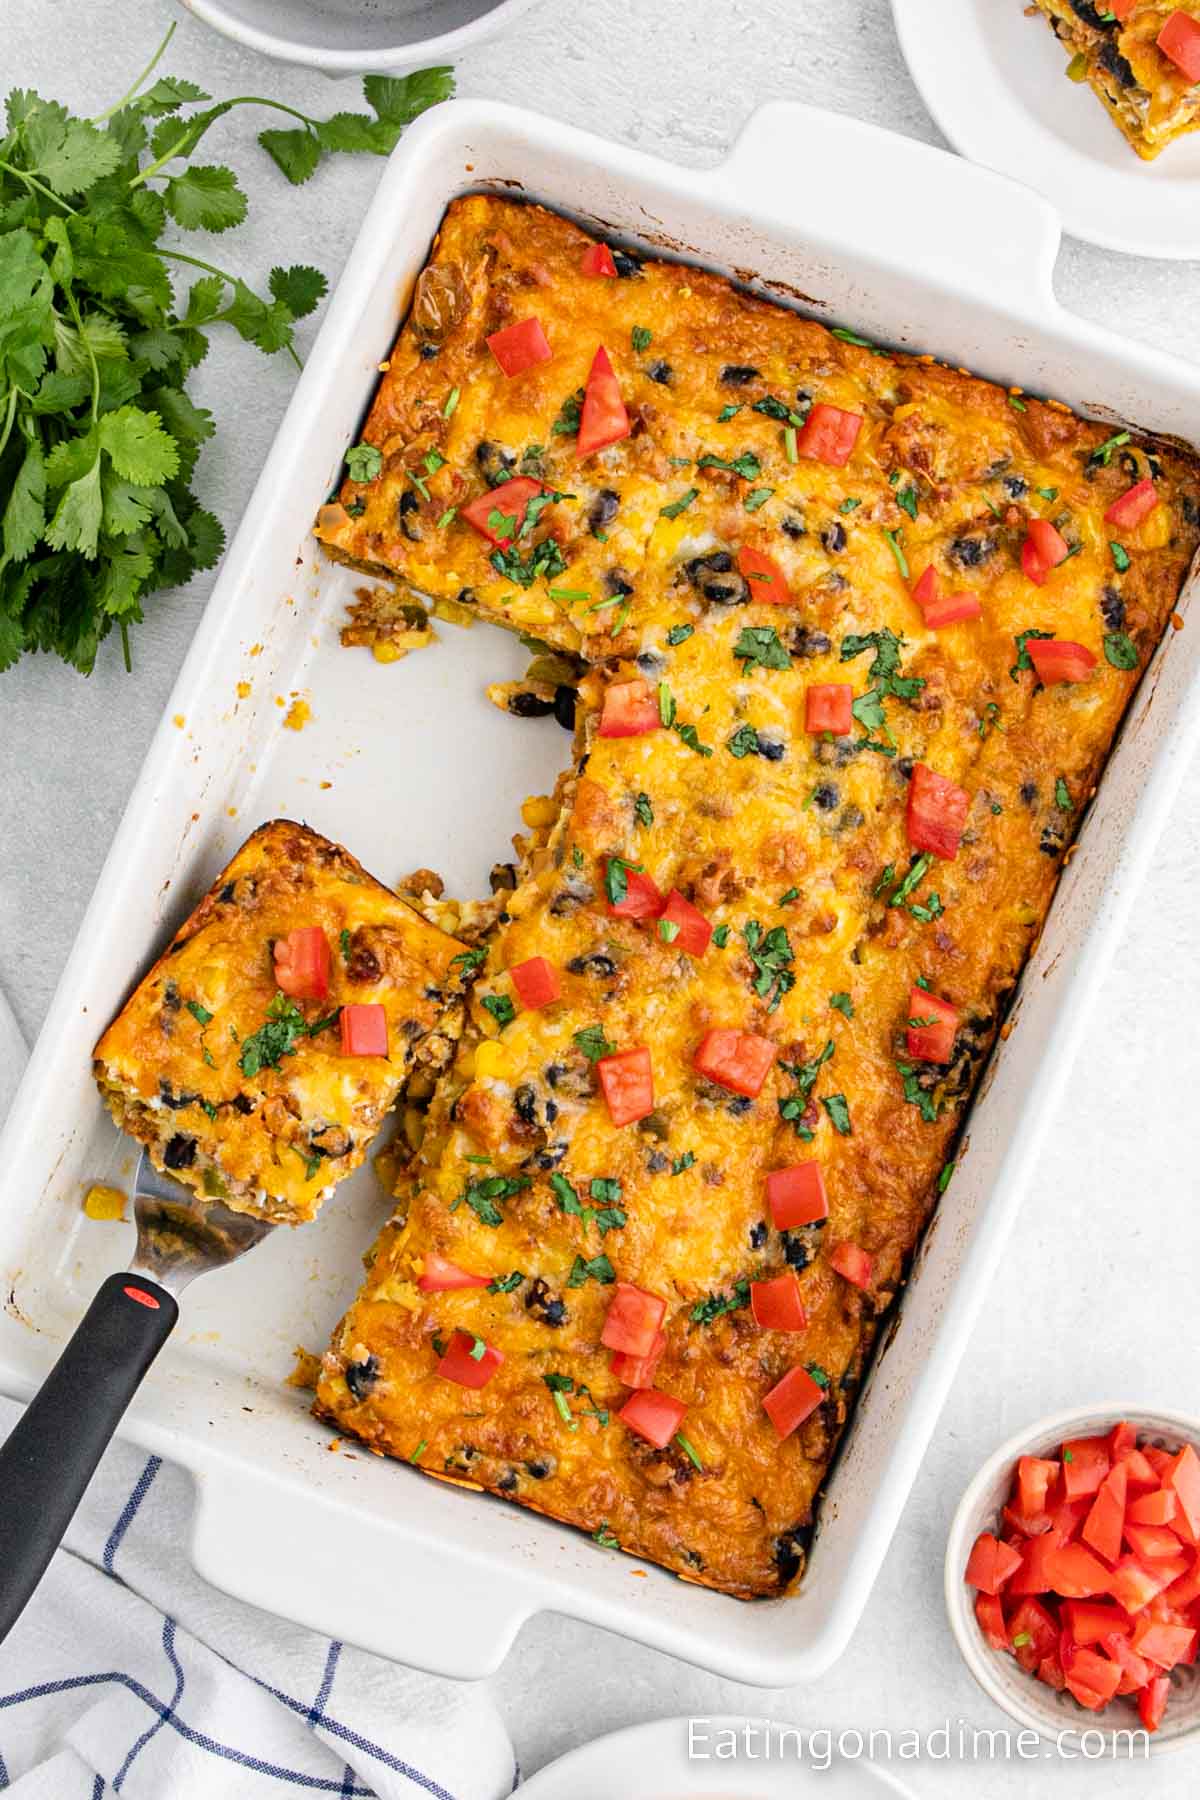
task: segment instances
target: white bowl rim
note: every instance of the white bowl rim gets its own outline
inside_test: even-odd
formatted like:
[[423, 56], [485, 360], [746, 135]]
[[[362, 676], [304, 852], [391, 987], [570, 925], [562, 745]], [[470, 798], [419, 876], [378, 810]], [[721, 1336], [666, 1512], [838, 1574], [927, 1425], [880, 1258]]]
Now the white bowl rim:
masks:
[[[1106, 1419], [1110, 1428], [1123, 1420], [1143, 1431], [1190, 1442], [1200, 1449], [1200, 1417], [1138, 1404], [1103, 1401], [1043, 1416], [1009, 1437], [986, 1457], [960, 1497], [949, 1527], [944, 1565], [944, 1598], [951, 1631], [970, 1673], [988, 1696], [1012, 1718], [1047, 1741], [1055, 1741], [1068, 1727], [1049, 1701], [1042, 1700], [1036, 1678], [1030, 1678], [1030, 1704], [1019, 1703], [995, 1675], [997, 1653], [987, 1645], [970, 1612], [971, 1626], [962, 1626], [962, 1598], [968, 1549], [966, 1541], [983, 1497], [1002, 1468], [1022, 1455], [1037, 1454], [1036, 1446], [1078, 1434], [1078, 1427], [1087, 1426], [1089, 1435]], [[1148, 1733], [1150, 1754], [1161, 1754], [1187, 1746], [1194, 1748], [1200, 1719], [1195, 1724], [1166, 1739]], [[1133, 1728], [1127, 1723], [1105, 1727], [1102, 1714], [1081, 1715], [1079, 1730], [1098, 1731], [1107, 1736]]]
[[235, 4], [226, 4], [226, 0], [183, 0], [189, 11], [204, 23], [233, 40], [270, 57], [340, 75], [395, 71], [431, 65], [463, 52], [530, 8], [534, 0], [494, 0], [477, 18], [451, 30], [390, 48], [374, 50], [352, 47], [336, 50], [258, 28], [241, 17]]

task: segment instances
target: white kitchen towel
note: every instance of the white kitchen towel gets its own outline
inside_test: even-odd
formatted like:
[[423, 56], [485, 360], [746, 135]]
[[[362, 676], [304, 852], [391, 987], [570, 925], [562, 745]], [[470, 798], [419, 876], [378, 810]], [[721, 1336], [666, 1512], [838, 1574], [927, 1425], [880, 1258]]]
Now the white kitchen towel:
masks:
[[[128, 1800], [275, 1800], [323, 1794], [366, 1800], [498, 1800], [520, 1781], [508, 1735], [485, 1688], [422, 1675], [289, 1623], [221, 1594], [193, 1572], [188, 1556], [191, 1483], [184, 1470], [119, 1441], [109, 1449], [41, 1586], [0, 1649], [0, 1793], [15, 1800], [101, 1800], [116, 1793]], [[24, 1060], [24, 1047], [0, 992], [0, 1100], [8, 1101], [9, 1073]], [[20, 1405], [0, 1396], [0, 1441], [19, 1417]], [[403, 1608], [405, 1594], [380, 1592], [380, 1605]], [[343, 1548], [348, 1560], [357, 1554], [351, 1533]]]

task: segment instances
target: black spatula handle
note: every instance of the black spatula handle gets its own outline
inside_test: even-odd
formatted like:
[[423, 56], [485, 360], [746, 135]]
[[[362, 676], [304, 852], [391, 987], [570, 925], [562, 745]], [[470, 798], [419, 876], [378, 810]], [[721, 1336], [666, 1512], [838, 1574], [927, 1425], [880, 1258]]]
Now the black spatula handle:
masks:
[[176, 1300], [165, 1288], [142, 1276], [122, 1272], [108, 1277], [46, 1380], [0, 1449], [0, 1641], [4, 1638], [25, 1607], [61, 1541], [96, 1468], [139, 1385], [179, 1317]]

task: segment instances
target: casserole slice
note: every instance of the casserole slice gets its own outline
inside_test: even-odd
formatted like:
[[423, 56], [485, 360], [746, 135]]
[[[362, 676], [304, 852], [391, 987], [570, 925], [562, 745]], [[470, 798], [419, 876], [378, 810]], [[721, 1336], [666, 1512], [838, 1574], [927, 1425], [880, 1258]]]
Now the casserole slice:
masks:
[[430, 1077], [449, 1059], [461, 1022], [463, 948], [369, 875], [348, 851], [301, 824], [279, 819], [263, 826], [247, 840], [138, 986], [94, 1049], [96, 1080], [118, 1126], [147, 1146], [156, 1165], [188, 1186], [246, 1212], [297, 1225], [311, 1218], [339, 1181], [359, 1164], [397, 1095], [418, 1070]]
[[1116, 125], [1141, 158], [1151, 160], [1176, 139], [1200, 125], [1200, 8], [1173, 6], [1169, 0], [1036, 0], [1036, 5], [1073, 58], [1067, 70], [1072, 79], [1089, 83]]

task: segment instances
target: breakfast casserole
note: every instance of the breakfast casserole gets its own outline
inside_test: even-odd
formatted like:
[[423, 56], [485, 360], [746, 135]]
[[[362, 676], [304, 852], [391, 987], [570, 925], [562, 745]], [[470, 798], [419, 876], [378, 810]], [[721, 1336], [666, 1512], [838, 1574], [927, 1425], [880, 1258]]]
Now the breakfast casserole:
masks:
[[372, 878], [346, 850], [300, 824], [278, 819], [248, 838], [96, 1045], [94, 1072], [117, 1124], [146, 1146], [155, 1165], [197, 1191], [237, 1209], [293, 1224], [309, 1220], [340, 1179], [358, 1166], [401, 1089], [417, 1071], [428, 1078], [449, 1059], [460, 1022], [464, 948]]
[[[576, 667], [575, 752], [553, 795], [526, 803], [527, 835], [494, 932], [467, 955], [468, 1018], [358, 1295], [323, 1362], [315, 1410], [339, 1429], [432, 1475], [504, 1496], [732, 1596], [776, 1596], [801, 1573], [817, 1500], [879, 1325], [954, 1164], [963, 1117], [1131, 693], [1171, 615], [1200, 537], [1200, 468], [1189, 452], [1076, 418], [1066, 408], [815, 323], [690, 266], [633, 258], [539, 207], [479, 194], [451, 205], [322, 536], [335, 555], [395, 579], [394, 620], [447, 600], [533, 637], [539, 661]], [[350, 622], [348, 640], [388, 646], [388, 596]]]
[[1072, 57], [1067, 71], [1073, 80], [1089, 83], [1124, 136], [1143, 159], [1152, 160], [1173, 141], [1200, 125], [1200, 6], [1177, 7], [1164, 0], [1035, 0], [1036, 5]]

